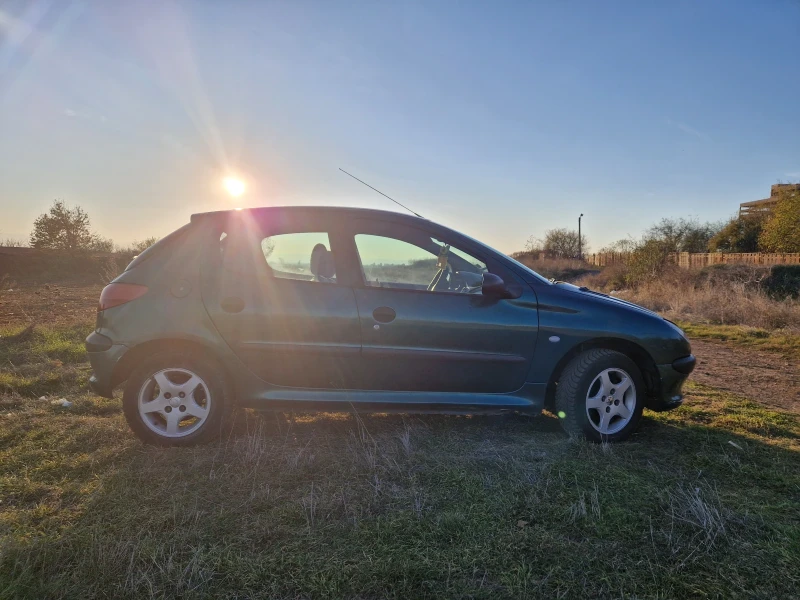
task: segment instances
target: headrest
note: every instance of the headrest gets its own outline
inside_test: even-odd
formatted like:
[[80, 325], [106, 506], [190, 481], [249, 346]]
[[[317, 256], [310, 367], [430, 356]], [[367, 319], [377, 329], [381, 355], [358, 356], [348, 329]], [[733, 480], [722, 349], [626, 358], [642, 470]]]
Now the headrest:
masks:
[[312, 251], [310, 262], [310, 268], [313, 275], [318, 278], [330, 279], [335, 276], [335, 265], [332, 254], [322, 243], [317, 243]]

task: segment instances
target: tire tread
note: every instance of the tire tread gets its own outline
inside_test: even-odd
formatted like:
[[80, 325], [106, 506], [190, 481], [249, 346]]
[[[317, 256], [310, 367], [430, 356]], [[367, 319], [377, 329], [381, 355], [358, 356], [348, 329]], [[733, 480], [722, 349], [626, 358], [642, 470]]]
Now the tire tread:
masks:
[[[214, 359], [200, 355], [194, 355], [178, 351], [166, 351], [152, 355], [141, 362], [132, 372], [124, 388], [122, 401], [124, 416], [134, 434], [145, 443], [163, 446], [186, 446], [209, 443], [218, 437], [224, 427], [229, 421], [233, 407], [232, 397], [224, 370]], [[198, 431], [181, 438], [170, 438], [162, 437], [149, 429], [141, 420], [138, 410], [138, 393], [144, 378], [150, 376], [154, 370], [166, 367], [184, 367], [199, 373], [209, 387], [213, 395], [212, 413], [204, 426]]]
[[[606, 360], [617, 361], [621, 360], [625, 363], [632, 363], [631, 359], [626, 355], [614, 350], [603, 348], [595, 348], [583, 352], [576, 356], [565, 368], [559, 378], [555, 398], [555, 408], [562, 427], [571, 437], [589, 437], [583, 427], [581, 420], [585, 411], [585, 399], [581, 384], [588, 373], [595, 368], [598, 362]], [[597, 439], [602, 438], [624, 439], [628, 435], [601, 436], [598, 432]], [[638, 369], [631, 376], [641, 378]], [[637, 394], [644, 392], [643, 388], [637, 385]], [[637, 398], [637, 402], [641, 404], [644, 399]], [[642, 409], [638, 408], [640, 415]]]

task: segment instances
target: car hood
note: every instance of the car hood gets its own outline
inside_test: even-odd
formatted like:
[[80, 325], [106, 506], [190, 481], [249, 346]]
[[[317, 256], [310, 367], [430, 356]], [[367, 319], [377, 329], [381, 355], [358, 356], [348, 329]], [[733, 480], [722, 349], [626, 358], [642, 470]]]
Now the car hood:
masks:
[[598, 302], [615, 306], [623, 307], [661, 319], [664, 319], [660, 315], [639, 305], [599, 292], [588, 289], [590, 288], [576, 286], [566, 282], [557, 282], [558, 288], [569, 292], [586, 295]]

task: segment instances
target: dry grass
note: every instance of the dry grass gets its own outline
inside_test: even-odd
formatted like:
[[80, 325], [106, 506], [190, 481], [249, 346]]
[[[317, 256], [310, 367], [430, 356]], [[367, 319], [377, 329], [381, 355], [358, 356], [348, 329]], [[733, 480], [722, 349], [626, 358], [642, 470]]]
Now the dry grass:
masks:
[[567, 281], [571, 281], [579, 277], [598, 272], [598, 269], [581, 260], [566, 258], [554, 258], [540, 257], [539, 253], [519, 252], [512, 255], [513, 258], [529, 267], [546, 278]]
[[697, 484], [688, 486], [680, 484], [664, 492], [663, 496], [668, 514], [672, 520], [669, 530], [667, 542], [676, 554], [683, 552], [682, 565], [691, 560], [699, 560], [702, 555], [712, 554], [715, 546], [723, 543], [740, 542], [736, 539], [730, 540], [731, 525], [738, 524], [735, 513], [725, 506], [720, 498], [718, 490], [706, 482], [701, 480]]
[[673, 266], [665, 268], [658, 278], [645, 281], [632, 288], [621, 290], [618, 286], [623, 285], [624, 267], [617, 265], [603, 270], [600, 274], [579, 279], [580, 284], [593, 288], [609, 291], [614, 288], [620, 297], [661, 313], [674, 320], [721, 325], [743, 325], [770, 330], [784, 329], [790, 332], [800, 333], [800, 300], [791, 298], [777, 299], [770, 296], [761, 285], [767, 271], [763, 268], [739, 266], [734, 269], [720, 269], [697, 271], [684, 270]]
[[626, 278], [626, 267], [622, 263], [608, 266], [602, 268], [599, 272], [591, 273], [582, 276], [574, 283], [586, 286], [592, 289], [608, 292], [620, 290], [627, 287]]
[[791, 299], [779, 300], [771, 298], [762, 291], [738, 282], [715, 283], [711, 282], [696, 284], [681, 278], [665, 278], [643, 284], [636, 289], [625, 292], [624, 298], [677, 319], [724, 325], [744, 325], [771, 330], [778, 329], [787, 329], [800, 332], [800, 301]]
[[677, 321], [678, 325], [683, 329], [690, 339], [703, 339], [727, 342], [735, 345], [760, 349], [783, 354], [791, 359], [800, 360], [800, 335], [787, 330], [769, 330], [753, 327], [737, 325], [713, 325], [683, 321]]

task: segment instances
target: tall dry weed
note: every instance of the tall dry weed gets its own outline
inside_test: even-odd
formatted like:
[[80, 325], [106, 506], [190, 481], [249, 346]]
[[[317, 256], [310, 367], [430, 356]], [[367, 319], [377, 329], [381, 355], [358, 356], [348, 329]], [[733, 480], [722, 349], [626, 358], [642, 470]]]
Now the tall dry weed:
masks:
[[[779, 329], [800, 330], [800, 300], [789, 297], [777, 298], [771, 296], [763, 284], [769, 275], [769, 268], [745, 265], [736, 265], [715, 269], [692, 270], [682, 269], [674, 265], [667, 265], [657, 274], [619, 293], [625, 299], [676, 319], [715, 324], [752, 326], [769, 330]], [[600, 274], [581, 278], [578, 284], [605, 291], [620, 290], [626, 276], [624, 264], [605, 268]]]
[[680, 319], [709, 322], [713, 324], [742, 325], [763, 328], [768, 330], [786, 328], [800, 330], [800, 301], [788, 298], [781, 300], [773, 299], [758, 287], [735, 281], [718, 282], [708, 281], [697, 283], [686, 277], [668, 277], [647, 282], [625, 294], [626, 299], [651, 309]]

